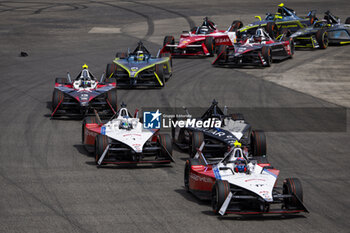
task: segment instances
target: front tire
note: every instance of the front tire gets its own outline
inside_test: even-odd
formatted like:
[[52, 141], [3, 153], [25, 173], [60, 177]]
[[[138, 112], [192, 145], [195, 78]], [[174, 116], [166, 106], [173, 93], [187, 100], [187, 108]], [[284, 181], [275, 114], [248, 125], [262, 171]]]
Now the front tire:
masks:
[[[164, 47], [168, 44], [170, 45], [174, 45], [175, 43], [175, 41], [174, 36], [165, 36], [163, 44], [163, 48]], [[173, 47], [168, 47], [170, 48], [166, 48], [166, 51], [170, 52], [171, 53], [172, 53], [174, 49]]]
[[159, 134], [158, 138], [158, 142], [161, 146], [161, 150], [160, 154], [162, 158], [168, 159], [172, 160], [172, 157], [171, 159], [173, 149], [172, 146], [172, 142], [171, 137], [167, 134]]
[[204, 43], [204, 44], [206, 47], [208, 51], [209, 55], [209, 56], [213, 56], [215, 49], [215, 41], [213, 37], [206, 37]]
[[82, 144], [85, 144], [85, 128], [86, 124], [97, 124], [97, 120], [95, 116], [87, 116], [89, 117], [85, 117], [82, 124]]
[[188, 193], [190, 191], [189, 186], [189, 177], [192, 164], [193, 165], [200, 165], [200, 162], [196, 159], [190, 159], [186, 161], [184, 173], [184, 183], [185, 189]]
[[113, 89], [107, 92], [107, 99], [109, 103], [115, 112], [117, 112], [118, 108], [117, 97], [117, 89]]
[[269, 34], [271, 38], [276, 39], [279, 35], [279, 31], [277, 26], [276, 23], [272, 22], [268, 22], [270, 23], [267, 23], [266, 28], [267, 33]]
[[[108, 137], [104, 135], [97, 135], [95, 139], [95, 161], [97, 165], [98, 163], [98, 162], [105, 150], [108, 144]], [[107, 154], [108, 156], [108, 151]]]
[[54, 89], [52, 99], [52, 112], [55, 111], [55, 110], [59, 104], [63, 101], [64, 97], [64, 94], [60, 91], [58, 89]]
[[191, 143], [189, 147], [189, 149], [190, 157], [192, 158], [196, 155], [197, 151], [197, 148], [200, 148], [204, 140], [204, 134], [202, 132], [194, 131], [192, 133], [191, 139]]
[[325, 29], [321, 29], [316, 32], [316, 40], [318, 43], [321, 49], [326, 49], [328, 46], [329, 41], [328, 38], [328, 34], [326, 30]]
[[301, 183], [299, 179], [295, 178], [288, 178], [284, 180], [283, 187], [283, 194], [288, 194], [293, 195], [293, 197], [284, 199], [284, 205], [286, 208], [287, 209], [298, 209], [303, 208], [300, 202], [303, 202], [303, 191]]
[[230, 192], [230, 185], [227, 181], [223, 180], [217, 180], [213, 187], [212, 192], [212, 200], [211, 204], [214, 212], [215, 214], [219, 214], [219, 211]]
[[270, 67], [272, 62], [271, 49], [268, 47], [264, 46], [262, 49], [262, 55], [266, 63], [267, 64], [265, 64], [262, 66]]
[[107, 80], [111, 78], [116, 73], [117, 69], [117, 65], [114, 63], [109, 63], [111, 64], [107, 64], [106, 69], [105, 75], [106, 74], [105, 80]]
[[159, 64], [155, 65], [155, 72], [158, 77], [157, 82], [158, 82], [160, 87], [164, 87], [165, 82], [164, 79], [164, 71], [163, 64]]
[[252, 153], [254, 157], [259, 156], [266, 156], [267, 147], [266, 144], [266, 137], [264, 131], [258, 130], [253, 130], [251, 136], [251, 145]]
[[345, 24], [350, 24], [350, 17], [348, 17], [347, 19], [346, 17]]

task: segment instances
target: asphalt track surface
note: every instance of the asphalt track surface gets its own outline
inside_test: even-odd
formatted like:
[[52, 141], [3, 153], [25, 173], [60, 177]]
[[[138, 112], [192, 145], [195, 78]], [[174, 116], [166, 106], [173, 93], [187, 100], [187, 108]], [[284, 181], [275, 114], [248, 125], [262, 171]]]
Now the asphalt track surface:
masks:
[[[210, 205], [185, 192], [183, 184], [183, 169], [187, 154], [175, 150], [176, 163], [167, 167], [145, 166], [136, 168], [118, 167], [97, 169], [92, 158], [81, 145], [80, 134], [81, 121], [49, 120], [48, 114], [55, 77], [64, 77], [67, 71], [74, 75], [79, 72], [82, 64], [87, 63], [91, 71], [98, 77], [104, 70], [105, 65], [113, 59], [116, 51], [124, 51], [128, 47], [133, 47], [139, 39], [143, 39], [146, 46], [155, 53], [159, 48], [164, 36], [172, 32], [176, 37], [184, 30], [199, 23], [203, 16], [212, 16], [214, 21], [224, 29], [234, 19], [241, 18], [247, 24], [253, 16], [275, 11], [278, 1], [195, 1], [191, 0], [161, 1], [32, 1], [0, 1], [0, 181], [0, 232], [271, 232], [349, 232], [350, 201], [350, 167], [349, 163], [350, 135], [346, 126], [337, 133], [328, 129], [323, 132], [267, 132], [269, 161], [281, 171], [279, 185], [285, 177], [298, 177], [303, 183], [305, 203], [311, 214], [290, 216], [262, 216], [248, 217], [232, 216], [218, 217], [212, 214]], [[238, 107], [349, 107], [349, 62], [350, 46], [313, 51], [297, 51], [294, 58], [265, 69], [219, 69], [210, 66], [212, 59], [174, 59], [174, 75], [162, 90], [120, 90], [118, 94], [119, 102], [124, 101], [130, 109], [146, 107], [207, 107], [214, 97], [223, 105]], [[299, 1], [285, 2], [301, 14], [306, 14], [308, 9], [317, 9], [320, 14], [329, 8], [344, 21], [349, 16], [350, 6], [348, 0], [328, 1]], [[116, 34], [99, 34], [87, 33], [94, 27], [113, 27], [122, 29]], [[28, 52], [29, 57], [19, 57], [20, 50]]]

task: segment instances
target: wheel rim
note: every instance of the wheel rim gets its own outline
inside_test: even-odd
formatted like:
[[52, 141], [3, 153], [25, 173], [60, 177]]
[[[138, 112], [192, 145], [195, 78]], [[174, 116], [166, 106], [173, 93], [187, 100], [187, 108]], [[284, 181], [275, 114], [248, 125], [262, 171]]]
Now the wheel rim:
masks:
[[324, 48], [325, 47], [329, 46], [328, 45], [328, 37], [327, 32], [324, 32], [323, 37]]

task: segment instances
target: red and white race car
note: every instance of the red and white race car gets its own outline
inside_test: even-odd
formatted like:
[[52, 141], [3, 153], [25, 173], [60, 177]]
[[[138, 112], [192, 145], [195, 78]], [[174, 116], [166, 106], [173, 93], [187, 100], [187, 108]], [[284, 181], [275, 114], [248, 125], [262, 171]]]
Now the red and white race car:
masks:
[[232, 45], [234, 42], [235, 44], [236, 36], [235, 30], [241, 26], [236, 24], [239, 21], [234, 21], [230, 27], [226, 31], [217, 29], [215, 24], [206, 17], [205, 17], [203, 22], [201, 26], [195, 27], [189, 31], [185, 31], [181, 34], [179, 42], [175, 43], [174, 36], [166, 36], [164, 39], [163, 47], [159, 53], [171, 53], [172, 56], [214, 56], [216, 46], [221, 45]]
[[284, 60], [292, 57], [294, 53], [294, 43], [293, 38], [287, 37], [287, 31], [281, 34], [279, 38], [275, 40], [270, 37], [266, 31], [262, 28], [258, 28], [254, 35], [246, 35], [236, 43], [232, 46], [228, 46], [224, 45], [218, 47], [217, 52], [217, 57], [212, 64], [215, 66], [262, 66], [266, 67], [270, 66], [273, 61], [280, 60]]
[[[195, 157], [186, 161], [184, 179], [185, 189], [201, 199], [208, 199], [212, 201], [212, 205], [213, 211], [217, 214], [283, 214], [290, 213], [308, 212], [303, 203], [303, 193], [301, 183], [298, 178], [288, 178], [284, 180], [283, 187], [276, 187], [277, 178], [280, 171], [272, 167], [265, 156], [249, 157], [246, 149], [241, 147], [241, 143], [237, 142], [224, 157], [207, 157], [203, 155], [201, 151], [204, 146], [204, 142], [199, 149]], [[279, 206], [274, 209], [273, 206]]]
[[84, 119], [82, 126], [82, 142], [87, 150], [94, 153], [95, 157], [95, 161], [97, 165], [114, 164], [135, 164], [139, 163], [166, 164], [174, 161], [172, 157], [172, 142], [170, 136], [167, 134], [160, 134], [158, 129], [144, 129], [143, 124], [138, 117], [138, 111], [135, 111], [134, 118], [128, 111], [123, 103], [121, 107], [118, 111], [108, 122], [102, 123], [96, 111], [96, 116], [89, 116]]

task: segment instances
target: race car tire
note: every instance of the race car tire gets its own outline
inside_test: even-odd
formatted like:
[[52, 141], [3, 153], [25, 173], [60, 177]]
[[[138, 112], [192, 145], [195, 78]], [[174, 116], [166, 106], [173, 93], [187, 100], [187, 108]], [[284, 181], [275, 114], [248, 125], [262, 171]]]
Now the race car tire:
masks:
[[277, 26], [276, 23], [272, 22], [268, 22], [270, 23], [267, 23], [266, 28], [267, 33], [269, 34], [271, 38], [276, 39], [279, 35], [279, 31]]
[[63, 101], [64, 97], [64, 94], [60, 91], [58, 89], [54, 89], [52, 99], [52, 111], [56, 111], [55, 110], [59, 104]]
[[[175, 41], [174, 36], [165, 36], [163, 44], [163, 48], [164, 47], [168, 44], [173, 45], [175, 44]], [[172, 47], [168, 48], [167, 47], [165, 51], [172, 52], [173, 52], [174, 48]]]
[[321, 29], [317, 31], [315, 37], [316, 35], [316, 40], [318, 43], [321, 49], [326, 49], [328, 46], [329, 41], [328, 38], [328, 34], [326, 30], [325, 29]]
[[[161, 83], [159, 83], [160, 88], [161, 87], [164, 87], [165, 82], [164, 79], [164, 71], [163, 64], [159, 64], [155, 65], [155, 73], [156, 73], [158, 77], [157, 82], [159, 82], [159, 79]], [[162, 83], [162, 85], [160, 84]]]
[[213, 55], [215, 51], [215, 41], [213, 37], [206, 37], [204, 43], [204, 44], [206, 47], [210, 55], [208, 56], [213, 56]]
[[315, 15], [313, 14], [309, 16], [309, 24], [311, 25], [315, 24], [314, 23], [317, 19]]
[[243, 27], [243, 25], [242, 21], [236, 20], [235, 19], [232, 23], [229, 31], [231, 32], [235, 32], [239, 29]]
[[289, 38], [289, 42], [290, 50], [291, 53], [290, 58], [292, 58], [295, 52], [295, 48], [294, 39], [293, 38]]
[[262, 55], [264, 59], [266, 62], [267, 63], [263, 66], [270, 67], [272, 62], [271, 49], [269, 47], [265, 46], [263, 47], [262, 48]]
[[117, 112], [118, 108], [117, 97], [117, 89], [113, 89], [107, 92], [107, 99], [109, 103], [115, 112]]
[[197, 151], [197, 148], [200, 148], [204, 140], [204, 134], [202, 132], [194, 131], [193, 130], [191, 137], [191, 144], [189, 145], [189, 149], [190, 157], [192, 158], [196, 155]]
[[261, 156], [266, 156], [267, 147], [266, 144], [266, 137], [264, 131], [258, 130], [253, 130], [251, 134], [251, 150], [254, 157]]
[[233, 113], [235, 114], [231, 114], [231, 119], [235, 121], [239, 120], [243, 121], [242, 120], [244, 121], [244, 115], [241, 113]]
[[[98, 162], [105, 150], [108, 144], [108, 137], [104, 135], [97, 135], [95, 139], [95, 161], [97, 165], [98, 163]], [[107, 153], [106, 157], [108, 155], [108, 151]]]
[[171, 159], [173, 147], [172, 149], [172, 142], [171, 137], [167, 134], [159, 134], [158, 137], [158, 142], [161, 146], [161, 152], [160, 154], [162, 158]]
[[55, 81], [55, 83], [62, 84], [63, 85], [69, 82], [67, 80], [66, 78], [56, 78]]
[[303, 192], [302, 185], [299, 179], [295, 178], [288, 178], [284, 180], [283, 185], [283, 194], [286, 194], [293, 195], [293, 197], [287, 198], [284, 199], [284, 205], [286, 209], [296, 209], [303, 208], [300, 202], [303, 202]]
[[345, 24], [350, 24], [350, 17], [348, 17], [347, 19], [346, 17]]
[[113, 78], [113, 76], [117, 70], [117, 65], [114, 63], [109, 63], [108, 65], [107, 63], [105, 75], [105, 80], [109, 80], [112, 76]]
[[200, 165], [200, 163], [198, 159], [188, 159], [190, 160], [186, 160], [185, 168], [184, 173], [184, 183], [185, 189], [188, 193], [189, 191], [189, 180], [190, 170], [192, 165]]
[[161, 52], [160, 57], [169, 57], [169, 61], [171, 68], [172, 66], [172, 58], [171, 53], [162, 53]]
[[284, 35], [282, 40], [287, 41], [292, 34], [290, 30], [285, 28], [283, 30], [282, 28], [281, 34]]
[[225, 60], [226, 62], [227, 57], [227, 53], [226, 49], [228, 47], [225, 45], [219, 45], [217, 48], [217, 55], [218, 57], [221, 53], [220, 60]]
[[223, 204], [230, 192], [230, 184], [225, 180], [216, 180], [216, 181], [212, 189], [212, 199], [211, 203], [213, 210], [215, 214], [219, 214], [219, 210], [220, 210]]
[[85, 144], [85, 128], [86, 124], [97, 124], [97, 120], [95, 116], [88, 116], [84, 118], [82, 125], [82, 144]]
[[125, 59], [127, 56], [128, 55], [124, 52], [117, 52], [116, 54], [116, 58]]

